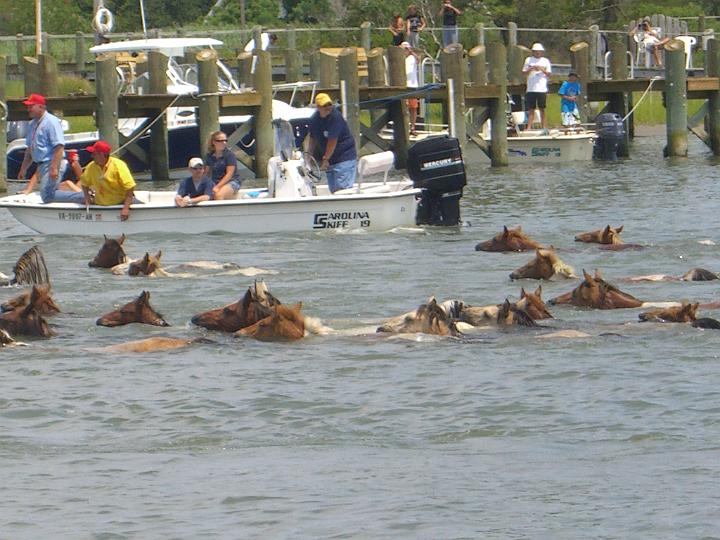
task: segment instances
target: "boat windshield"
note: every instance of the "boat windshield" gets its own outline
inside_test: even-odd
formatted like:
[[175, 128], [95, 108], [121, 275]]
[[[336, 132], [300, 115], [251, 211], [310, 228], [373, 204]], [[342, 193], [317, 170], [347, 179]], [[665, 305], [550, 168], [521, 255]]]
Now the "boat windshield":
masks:
[[275, 149], [276, 155], [280, 156], [283, 161], [287, 161], [293, 158], [293, 153], [295, 149], [295, 142], [294, 129], [288, 120], [276, 119], [273, 122]]

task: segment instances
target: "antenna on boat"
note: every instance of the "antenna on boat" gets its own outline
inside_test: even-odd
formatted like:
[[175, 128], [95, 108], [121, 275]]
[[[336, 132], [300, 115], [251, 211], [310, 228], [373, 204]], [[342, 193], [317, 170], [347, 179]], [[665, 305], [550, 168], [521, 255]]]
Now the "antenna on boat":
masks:
[[145, 15], [144, 4], [144, 0], [139, 0], [140, 5], [141, 17], [142, 24], [143, 30], [143, 35], [146, 40], [147, 38], [147, 31]]

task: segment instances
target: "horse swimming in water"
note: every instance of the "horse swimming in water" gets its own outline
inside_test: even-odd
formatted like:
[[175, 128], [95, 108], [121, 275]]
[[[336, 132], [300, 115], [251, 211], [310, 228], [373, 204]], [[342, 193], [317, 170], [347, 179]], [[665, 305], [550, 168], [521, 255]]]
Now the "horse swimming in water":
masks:
[[[475, 326], [483, 326], [497, 322], [498, 313], [501, 306], [500, 304], [478, 307], [463, 304], [456, 318], [458, 321]], [[520, 298], [514, 305], [523, 310], [535, 320], [539, 320], [553, 318], [542, 299], [542, 286], [538, 286], [536, 290], [532, 293], [521, 287]]]
[[0, 305], [0, 311], [4, 312], [13, 310], [19, 307], [27, 306], [32, 301], [35, 309], [43, 316], [52, 316], [60, 312], [60, 308], [55, 302], [50, 293], [50, 289], [49, 285], [34, 285], [32, 289], [12, 298]]
[[575, 241], [589, 243], [595, 243], [602, 244], [601, 249], [616, 251], [630, 249], [644, 249], [644, 246], [637, 244], [627, 244], [620, 238], [620, 234], [623, 230], [624, 226], [613, 228], [608, 224], [604, 229], [600, 229], [592, 231], [581, 233], [575, 236]]
[[270, 315], [272, 307], [281, 304], [279, 300], [270, 293], [264, 281], [256, 282], [253, 287], [249, 287], [245, 294], [238, 302], [195, 315], [190, 321], [194, 324], [212, 330], [217, 330], [225, 332], [234, 332], [254, 324]]
[[565, 278], [576, 278], [573, 268], [566, 264], [558, 258], [553, 248], [536, 248], [536, 257], [523, 266], [517, 269], [510, 274], [510, 279], [514, 280], [519, 279], [541, 279], [548, 280], [555, 276], [559, 276]]
[[530, 327], [534, 327], [538, 326], [534, 319], [522, 308], [518, 307], [516, 303], [511, 303], [507, 298], [504, 303], [499, 308], [496, 321], [499, 326], [512, 326], [516, 325]]
[[681, 276], [676, 276], [664, 274], [656, 274], [636, 276], [621, 279], [621, 281], [632, 282], [639, 282], [644, 281], [655, 282], [678, 281], [710, 281], [719, 279], [718, 274], [709, 270], [701, 268], [693, 268]]
[[43, 284], [50, 284], [50, 279], [48, 270], [41, 250], [39, 246], [33, 246], [19, 257], [13, 268], [13, 277], [9, 278], [0, 272], [0, 286], [26, 285]]
[[104, 242], [97, 254], [88, 264], [89, 267], [93, 267], [110, 269], [116, 266], [127, 262], [127, 257], [123, 248], [123, 244], [126, 239], [125, 233], [117, 239], [108, 238], [104, 234]]
[[141, 275], [150, 276], [167, 275], [161, 268], [160, 260], [162, 255], [162, 251], [158, 251], [156, 255], [152, 256], [147, 252], [145, 254], [142, 259], [130, 262], [127, 272], [129, 276], [136, 276]]
[[377, 333], [421, 333], [445, 336], [457, 336], [461, 334], [452, 318], [446, 310], [453, 302], [456, 307], [462, 305], [457, 301], [447, 302], [439, 305], [435, 297], [431, 297], [427, 303], [421, 305], [414, 311], [388, 320], [376, 329]]
[[49, 337], [54, 335], [47, 322], [34, 306], [38, 301], [38, 291], [35, 286], [32, 291], [27, 305], [17, 307], [11, 311], [0, 313], [0, 329], [4, 329], [11, 335], [23, 335], [41, 337]]
[[142, 293], [134, 300], [115, 310], [104, 315], [97, 320], [96, 324], [100, 326], [113, 327], [134, 323], [139, 323], [165, 327], [170, 326], [164, 319], [149, 303], [150, 293], [146, 291], [142, 291]]
[[249, 337], [261, 341], [293, 341], [301, 339], [305, 336], [305, 318], [301, 313], [302, 303], [298, 303], [292, 306], [280, 305], [282, 304], [275, 305], [270, 308], [270, 315], [262, 319], [250, 326], [238, 330], [234, 335], [240, 337]]
[[475, 251], [501, 252], [524, 251], [542, 247], [539, 243], [527, 236], [522, 230], [521, 225], [514, 229], [509, 229], [504, 225], [503, 231], [489, 240], [479, 243], [475, 247]]
[[641, 322], [669, 322], [684, 323], [696, 321], [696, 315], [699, 303], [692, 304], [687, 302], [682, 302], [681, 306], [656, 309], [640, 313], [638, 316]]
[[599, 309], [609, 309], [641, 307], [643, 302], [629, 294], [621, 291], [613, 285], [607, 282], [602, 278], [596, 269], [594, 277], [583, 270], [584, 280], [576, 288], [569, 292], [550, 300], [549, 303], [554, 305], [563, 304], [570, 304], [581, 307], [587, 307]]

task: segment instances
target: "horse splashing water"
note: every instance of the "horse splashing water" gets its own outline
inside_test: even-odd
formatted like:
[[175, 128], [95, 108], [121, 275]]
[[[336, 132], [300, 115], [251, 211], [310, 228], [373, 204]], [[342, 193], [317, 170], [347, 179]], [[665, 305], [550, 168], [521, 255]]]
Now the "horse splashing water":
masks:
[[581, 307], [587, 307], [601, 309], [634, 308], [643, 306], [643, 302], [629, 294], [621, 291], [613, 285], [605, 281], [596, 269], [594, 277], [583, 270], [583, 274], [584, 280], [576, 288], [569, 292], [550, 300], [549, 303], [554, 305], [561, 304], [570, 304]]
[[136, 299], [115, 310], [104, 315], [97, 320], [96, 324], [100, 326], [114, 327], [134, 323], [139, 323], [165, 327], [170, 326], [159, 313], [155, 311], [149, 303], [150, 293], [144, 290]]
[[521, 251], [536, 249], [542, 247], [539, 243], [527, 236], [522, 230], [521, 225], [514, 229], [509, 229], [505, 225], [502, 232], [489, 240], [479, 243], [475, 247], [476, 251], [500, 252]]
[[540, 248], [536, 249], [536, 257], [523, 266], [517, 269], [510, 274], [510, 279], [514, 280], [519, 279], [541, 279], [548, 280], [557, 275], [564, 278], [576, 278], [573, 268], [566, 264], [558, 258], [552, 247], [548, 249]]

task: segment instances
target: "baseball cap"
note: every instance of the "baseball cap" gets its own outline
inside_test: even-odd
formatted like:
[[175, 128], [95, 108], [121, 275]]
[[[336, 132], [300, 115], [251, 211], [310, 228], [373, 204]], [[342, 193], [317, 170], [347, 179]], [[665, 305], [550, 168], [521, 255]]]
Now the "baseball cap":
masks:
[[318, 93], [315, 99], [315, 102], [318, 107], [323, 107], [327, 105], [332, 104], [332, 101], [328, 94], [324, 93]]
[[545, 50], [542, 44], [538, 43], [534, 43], [531, 49], [533, 51], [545, 51]]
[[44, 97], [40, 94], [35, 93], [31, 93], [25, 101], [22, 103], [27, 106], [36, 105], [46, 105], [46, 101]]
[[98, 140], [97, 142], [92, 145], [84, 148], [90, 153], [98, 152], [108, 154], [111, 152], [111, 146], [106, 142], [102, 140]]
[[400, 45], [401, 48], [411, 49], [411, 45], [407, 41], [403, 41]]
[[190, 159], [188, 164], [189, 168], [201, 167], [205, 165], [202, 159], [198, 157], [194, 157]]

